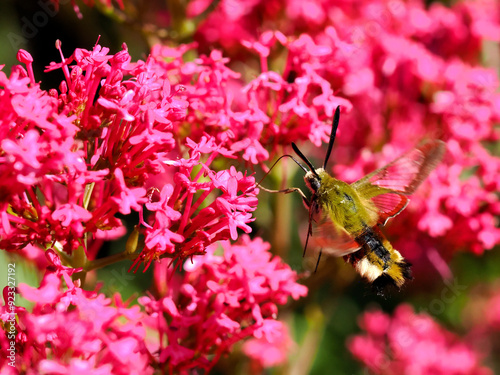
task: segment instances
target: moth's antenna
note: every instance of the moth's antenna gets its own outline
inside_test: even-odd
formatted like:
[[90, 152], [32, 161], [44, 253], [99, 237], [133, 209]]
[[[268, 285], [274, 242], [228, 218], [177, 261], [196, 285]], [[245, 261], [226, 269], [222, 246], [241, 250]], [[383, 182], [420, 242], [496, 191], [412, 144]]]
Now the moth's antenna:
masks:
[[327, 163], [329, 159], [333, 146], [335, 139], [340, 117], [340, 106], [337, 106], [334, 116], [332, 124], [332, 130], [330, 136], [329, 144], [328, 147], [323, 166], [323, 169], [327, 170], [326, 169]]
[[278, 158], [276, 161], [258, 183], [257, 185], [261, 186], [261, 183], [267, 176], [276, 165], [282, 158], [287, 157], [291, 158], [302, 170], [307, 173], [308, 172], [306, 168], [291, 155], [287, 154], [285, 154]]
[[[310, 169], [312, 173], [316, 175], [316, 177], [320, 178], [312, 164], [298, 148], [295, 144], [295, 143], [292, 142], [291, 145], [294, 151]], [[304, 169], [306, 172], [307, 174], [307, 171], [304, 167]]]

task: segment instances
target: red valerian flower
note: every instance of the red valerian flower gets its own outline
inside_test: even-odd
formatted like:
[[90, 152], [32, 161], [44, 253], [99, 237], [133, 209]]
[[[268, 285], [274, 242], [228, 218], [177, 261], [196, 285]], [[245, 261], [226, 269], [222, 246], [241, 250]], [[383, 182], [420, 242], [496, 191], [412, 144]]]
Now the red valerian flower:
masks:
[[267, 324], [268, 328], [271, 328], [268, 335], [264, 335], [258, 338], [252, 338], [246, 341], [243, 345], [243, 350], [246, 355], [255, 360], [263, 367], [272, 367], [284, 363], [287, 359], [294, 344], [289, 334], [287, 326], [281, 322], [273, 319], [272, 324]]
[[429, 316], [423, 313], [415, 314], [409, 305], [402, 305], [397, 309], [392, 317], [380, 311], [367, 312], [360, 318], [360, 325], [365, 332], [350, 339], [347, 346], [354, 356], [375, 374], [400, 374], [404, 373], [427, 374], [477, 374], [490, 375], [491, 371], [480, 364], [481, 355], [466, 343], [452, 333], [444, 329]]
[[[116, 295], [113, 302], [102, 294], [83, 290], [71, 281], [66, 269], [59, 267], [59, 272], [68, 288], [64, 287], [60, 276], [48, 269], [39, 288], [33, 288], [22, 283], [17, 288], [23, 297], [35, 304], [30, 312], [16, 307], [15, 327], [16, 331], [15, 345], [16, 359], [12, 361], [19, 372], [27, 368], [41, 374], [80, 374], [83, 369], [93, 374], [115, 373], [120, 374], [153, 374], [149, 353], [144, 343], [146, 332], [141, 323], [143, 316], [138, 306], [129, 307], [121, 302], [120, 297]], [[0, 350], [2, 354], [0, 368], [2, 373], [9, 373], [8, 351], [11, 340], [7, 340], [6, 331], [0, 329]], [[4, 324], [8, 323], [6, 318], [2, 313], [1, 318]]]
[[[223, 142], [228, 149], [236, 153], [241, 153], [243, 159], [253, 164], [261, 163], [274, 156], [281, 146], [288, 147], [291, 142], [309, 139], [317, 146], [328, 139], [329, 123], [334, 110], [340, 104], [345, 105], [346, 109], [350, 109], [349, 101], [334, 95], [334, 90], [328, 81], [322, 78], [311, 69], [305, 69], [297, 79], [289, 81], [289, 76], [295, 68], [294, 62], [299, 58], [292, 52], [282, 74], [268, 70], [269, 51], [279, 43], [299, 55], [300, 47], [289, 43], [286, 37], [278, 32], [264, 32], [258, 42], [244, 44], [251, 50], [259, 53], [261, 73], [248, 83], [242, 82], [239, 74], [227, 67], [230, 61], [217, 50], [213, 50], [209, 56], [202, 56], [193, 62], [183, 63], [182, 56], [191, 46], [182, 46], [175, 48], [158, 45], [152, 48], [152, 54], [158, 74], [182, 85], [186, 89], [178, 94], [188, 102], [186, 124], [175, 129], [177, 136], [183, 138], [189, 125], [189, 137], [197, 143], [205, 134], [210, 134], [219, 142]], [[326, 53], [324, 49], [311, 53]]]
[[[56, 90], [42, 91], [33, 74], [33, 57], [21, 49], [17, 57], [25, 67], [15, 66], [9, 77], [0, 69], [0, 247], [15, 251], [59, 276], [46, 276], [39, 289], [20, 287], [25, 296], [38, 302], [32, 315], [19, 318], [17, 343], [28, 360], [54, 346], [58, 352], [40, 362], [39, 372], [62, 373], [83, 369], [97, 373], [115, 371], [114, 361], [145, 363], [144, 355], [174, 371], [211, 367], [225, 350], [243, 337], [253, 336], [253, 344], [267, 346], [270, 356], [257, 358], [265, 365], [281, 357], [271, 349], [285, 329], [275, 319], [277, 305], [305, 293], [281, 261], [257, 250], [265, 247], [260, 240], [243, 239], [216, 256], [212, 247], [218, 240], [236, 240], [240, 231], [249, 232], [258, 192], [254, 178], [230, 166], [227, 160], [262, 165], [285, 152], [290, 142], [311, 141], [317, 148], [327, 139], [333, 110], [339, 103], [346, 115], [334, 152], [336, 176], [352, 182], [416, 145], [420, 139], [437, 138], [447, 141], [447, 156], [415, 197], [407, 212], [388, 228], [395, 243], [412, 260], [427, 256], [443, 275], [450, 272], [445, 261], [462, 248], [479, 254], [500, 242], [500, 232], [496, 218], [500, 212], [499, 189], [500, 158], [492, 153], [488, 144], [499, 141], [496, 125], [500, 120], [500, 99], [497, 73], [477, 66], [484, 40], [499, 40], [499, 4], [493, 0], [459, 3], [448, 9], [438, 2], [428, 6], [422, 1], [370, 0], [353, 7], [350, 2], [316, 0], [305, 1], [219, 0], [196, 32], [201, 43], [171, 47], [156, 45], [147, 60], [133, 62], [125, 46], [116, 55], [98, 44], [91, 50], [79, 49], [46, 70], [61, 69], [65, 79]], [[114, 314], [100, 298], [88, 295], [70, 278], [95, 266], [103, 240], [119, 238], [127, 231], [119, 216], [137, 212], [140, 219], [124, 257], [146, 266], [167, 256], [156, 270], [158, 298], [144, 301], [148, 311], [148, 325], [159, 333], [157, 343], [147, 341], [148, 352], [138, 344], [145, 337], [130, 330], [125, 334], [102, 321]], [[438, 363], [424, 345], [437, 345], [437, 351], [453, 366], [458, 355], [461, 367], [482, 373], [477, 353], [425, 317], [399, 310], [395, 319], [381, 313], [366, 323], [369, 338], [359, 347], [372, 354], [362, 359], [377, 371], [399, 373], [409, 367], [424, 371], [457, 371]], [[103, 315], [95, 323], [106, 331], [96, 338], [95, 327], [80, 316], [86, 316], [82, 296]], [[400, 350], [401, 336], [393, 337], [390, 331], [408, 333], [421, 366]], [[193, 259], [194, 266], [167, 284], [169, 264]], [[197, 16], [209, 9], [208, 1], [191, 1], [187, 14]], [[65, 337], [80, 357], [58, 362], [58, 354], [71, 358]], [[102, 361], [95, 354], [97, 344], [106, 343]], [[404, 317], [413, 316], [429, 330], [415, 326]], [[201, 52], [192, 62], [183, 60], [196, 49]], [[65, 319], [79, 336], [63, 331]], [[123, 371], [150, 371], [127, 364]], [[69, 289], [61, 292], [60, 276], [64, 277]], [[135, 314], [123, 306], [115, 308], [125, 315]], [[7, 340], [0, 334], [1, 349], [5, 351]], [[425, 335], [434, 338], [438, 344], [426, 341]], [[159, 185], [149, 183], [155, 175]]]
[[[160, 353], [159, 360], [163, 367], [172, 373], [184, 373], [190, 369], [201, 368], [208, 370], [217, 362], [220, 356], [228, 352], [236, 342], [248, 337], [253, 337], [275, 349], [276, 353], [261, 358], [266, 365], [275, 364], [283, 360], [285, 347], [277, 348], [278, 344], [291, 344], [290, 339], [285, 339], [283, 333], [287, 332], [282, 322], [276, 321], [277, 306], [286, 303], [289, 297], [296, 299], [306, 295], [307, 288], [296, 283], [297, 274], [278, 258], [271, 255], [268, 244], [259, 239], [252, 240], [245, 234], [236, 244], [230, 245], [227, 241], [223, 242], [223, 254], [217, 255], [217, 246], [211, 245], [204, 257], [194, 257], [192, 262], [188, 260], [184, 266], [186, 271], [184, 275], [172, 275], [172, 271], [165, 262], [155, 268], [155, 283], [161, 294], [160, 298], [141, 297], [140, 301], [145, 307], [150, 317], [145, 321], [148, 326], [158, 331], [160, 337], [167, 337], [167, 342], [161, 340], [149, 349]], [[252, 356], [257, 355], [250, 350]]]
[[[61, 87], [61, 94], [52, 89], [48, 95], [18, 66], [9, 79], [1, 72], [2, 99], [0, 172], [4, 177], [0, 187], [2, 202], [10, 202], [2, 205], [2, 223], [0, 236], [2, 244], [7, 250], [17, 250], [31, 243], [47, 248], [57, 241], [67, 254], [84, 245], [83, 237], [88, 237], [90, 246], [98, 230], [117, 230], [123, 224], [114, 216], [119, 212], [127, 215], [131, 210], [142, 212], [147, 190], [141, 186], [148, 177], [163, 170], [166, 153], [174, 149], [175, 144], [170, 131], [172, 122], [179, 118], [179, 110], [184, 102], [172, 98], [168, 81], [157, 80], [148, 73], [146, 64], [132, 64], [126, 49], [113, 56], [108, 54], [109, 50], [96, 45], [92, 51], [76, 50], [73, 56], [59, 64], [51, 64], [49, 70], [62, 68], [66, 78]], [[157, 98], [158, 104], [147, 104], [146, 98]], [[28, 64], [32, 64], [25, 53], [20, 56]], [[132, 78], [123, 80], [128, 73]]]
[[[54, 246], [70, 255], [82, 247], [90, 261], [94, 258], [101, 238], [117, 236], [124, 231], [121, 221], [115, 216], [119, 213], [127, 215], [134, 211], [140, 213], [138, 232], [144, 236], [144, 248], [133, 265], [143, 263], [148, 267], [152, 261], [165, 257], [181, 259], [204, 253], [206, 247], [215, 242], [229, 238], [236, 240], [238, 228], [248, 233], [257, 201], [255, 179], [232, 168], [216, 171], [211, 169], [210, 164], [219, 157], [235, 158], [235, 151], [227, 148], [228, 138], [219, 140], [207, 134], [194, 141], [189, 138], [174, 138], [174, 125], [185, 119], [188, 102], [179, 97], [180, 85], [173, 89], [165, 73], [158, 74], [160, 68], [153, 58], [133, 63], [125, 47], [115, 55], [109, 55], [109, 49], [97, 45], [90, 51], [78, 48], [70, 58], [62, 58], [62, 63], [52, 63], [47, 70], [62, 69], [66, 79], [60, 86], [61, 92], [52, 89], [48, 95], [35, 83], [33, 75], [17, 66], [10, 78], [0, 74], [3, 95], [0, 133], [4, 136], [0, 144], [0, 174], [6, 178], [0, 184], [2, 202], [1, 209], [0, 243], [7, 249], [17, 251], [32, 244], [45, 248]], [[201, 58], [198, 62], [207, 66], [202, 73], [210, 81], [219, 82], [234, 74], [224, 66], [225, 59], [215, 51], [210, 57]], [[168, 171], [173, 178], [160, 187], [160, 199], [155, 188], [146, 189], [146, 183], [151, 177]], [[24, 50], [18, 57], [31, 68], [32, 60]], [[144, 218], [144, 208], [153, 214]], [[187, 89], [202, 90], [194, 85]], [[72, 266], [86, 266], [81, 262]]]
[[[148, 267], [152, 261], [165, 257], [183, 260], [194, 255], [202, 255], [210, 244], [230, 238], [234, 240], [238, 239], [237, 228], [241, 229], [248, 234], [252, 230], [247, 224], [254, 220], [251, 213], [255, 210], [258, 202], [256, 196], [258, 192], [254, 178], [237, 171], [234, 167], [217, 172], [210, 169], [209, 164], [218, 154], [232, 155], [228, 151], [216, 144], [214, 139], [210, 137], [197, 144], [187, 139], [187, 145], [192, 149], [190, 158], [167, 162], [167, 164], [178, 166], [179, 170], [174, 176], [175, 185], [166, 184], [161, 190], [159, 200], [154, 200], [145, 206], [155, 214], [144, 232], [145, 238], [145, 247], [133, 265], [137, 265], [142, 262]], [[200, 159], [202, 154], [209, 154], [207, 162], [202, 163]], [[201, 169], [193, 178], [194, 168], [201, 164]], [[217, 197], [213, 198], [214, 191], [220, 192]], [[182, 206], [182, 213], [177, 210]], [[204, 182], [196, 182], [202, 178]]]
[[[294, 1], [256, 2], [247, 5], [247, 11], [226, 15], [234, 1], [220, 1], [197, 32], [202, 52], [207, 40], [218, 42], [230, 58], [229, 67], [258, 58], [261, 67], [251, 70], [255, 78], [244, 85], [245, 100], [232, 101], [240, 96], [238, 86], [221, 86], [223, 95], [230, 88], [237, 93], [221, 96], [221, 103], [233, 104], [225, 117], [234, 123], [231, 134], [236, 133], [232, 149], [243, 150], [246, 161], [262, 163], [267, 154], [272, 159], [281, 146], [307, 139], [318, 146], [326, 139], [329, 129], [327, 121], [336, 105], [341, 104], [346, 113], [337, 141], [335, 175], [351, 182], [416, 145], [419, 140], [435, 138], [446, 140], [449, 153], [441, 167], [428, 179], [432, 189], [423, 189], [415, 195], [416, 204], [409, 205], [412, 215], [405, 216], [410, 222], [392, 227], [392, 238], [401, 237], [401, 245], [426, 237], [432, 245], [418, 252], [424, 255], [433, 248], [448, 249], [442, 255], [447, 259], [459, 250], [467, 249], [479, 254], [500, 243], [500, 230], [493, 219], [500, 211], [497, 190], [499, 159], [487, 145], [499, 139], [495, 126], [500, 120], [497, 73], [477, 65], [484, 40], [499, 41], [500, 22], [498, 3], [492, 0], [456, 3], [451, 9], [435, 2], [428, 7], [421, 1], [401, 2], [378, 0], [363, 2], [358, 8], [332, 1], [310, 1], [305, 5]], [[237, 134], [242, 118], [252, 136], [241, 140]], [[408, 227], [418, 228], [410, 240], [403, 234]], [[223, 28], [232, 32], [220, 32], [220, 19], [225, 19]], [[197, 1], [192, 7], [202, 9], [207, 5]], [[282, 73], [269, 68], [279, 62]], [[409, 254], [410, 260], [417, 262], [420, 255]], [[216, 109], [224, 107], [220, 104], [212, 109], [222, 116]], [[303, 5], [308, 7], [307, 16], [302, 10]], [[382, 158], [373, 151], [383, 151]], [[314, 22], [307, 18], [312, 13]]]

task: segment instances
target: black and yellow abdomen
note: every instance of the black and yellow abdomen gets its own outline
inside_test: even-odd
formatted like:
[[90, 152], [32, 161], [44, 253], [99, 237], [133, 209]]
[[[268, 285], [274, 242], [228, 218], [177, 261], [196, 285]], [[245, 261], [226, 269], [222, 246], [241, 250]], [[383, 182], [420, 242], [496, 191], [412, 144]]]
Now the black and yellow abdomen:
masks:
[[371, 228], [366, 227], [363, 233], [354, 239], [362, 247], [358, 252], [344, 256], [345, 260], [352, 264], [361, 276], [365, 277], [371, 283], [377, 294], [383, 294], [383, 292], [388, 285], [393, 285], [399, 289], [407, 280], [412, 280], [411, 269], [411, 264], [405, 260], [402, 256], [390, 243], [384, 236], [377, 227]]

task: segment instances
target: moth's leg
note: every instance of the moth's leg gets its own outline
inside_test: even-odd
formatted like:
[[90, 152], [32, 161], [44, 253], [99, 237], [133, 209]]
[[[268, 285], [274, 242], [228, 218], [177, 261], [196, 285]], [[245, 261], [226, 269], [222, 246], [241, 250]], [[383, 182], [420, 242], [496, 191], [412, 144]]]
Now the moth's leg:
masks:
[[309, 210], [311, 205], [310, 200], [309, 201], [306, 197], [302, 197], [303, 201], [304, 206], [305, 204], [306, 209], [308, 209]]
[[303, 257], [304, 257], [306, 252], [309, 240], [309, 237], [312, 236], [312, 228], [313, 216], [314, 212], [317, 208], [317, 204], [315, 200], [313, 198], [308, 205], [309, 209], [309, 217], [308, 230], [307, 234], [303, 253]]
[[320, 249], [320, 250], [317, 261], [316, 266], [314, 272], [315, 274], [317, 271], [318, 267], [321, 257], [322, 253], [322, 249]]

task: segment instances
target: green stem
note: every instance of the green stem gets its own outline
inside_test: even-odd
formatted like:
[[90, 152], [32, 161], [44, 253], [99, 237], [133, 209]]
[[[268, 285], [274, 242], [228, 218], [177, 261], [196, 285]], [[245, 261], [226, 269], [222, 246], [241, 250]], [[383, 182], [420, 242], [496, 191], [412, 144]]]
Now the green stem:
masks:
[[78, 272], [72, 275], [72, 279], [75, 281], [76, 280], [81, 280], [81, 284], [82, 288], [85, 282], [86, 275], [85, 266], [87, 262], [85, 251], [83, 246], [79, 246], [73, 253], [70, 262], [73, 268], [78, 268], [82, 267], [84, 270], [80, 272]]
[[63, 251], [62, 250], [62, 249], [55, 245], [54, 244], [53, 248], [59, 256], [61, 259], [63, 265], [68, 267], [72, 266], [72, 260], [70, 256]]
[[96, 269], [102, 268], [109, 265], [125, 260], [135, 260], [139, 254], [139, 253], [130, 254], [125, 251], [120, 253], [111, 255], [107, 257], [103, 258], [96, 259], [92, 261], [88, 261], [83, 269], [87, 272]]
[[83, 203], [83, 208], [87, 209], [89, 204], [93, 189], [95, 185], [95, 183], [93, 182], [85, 186], [85, 189]]

